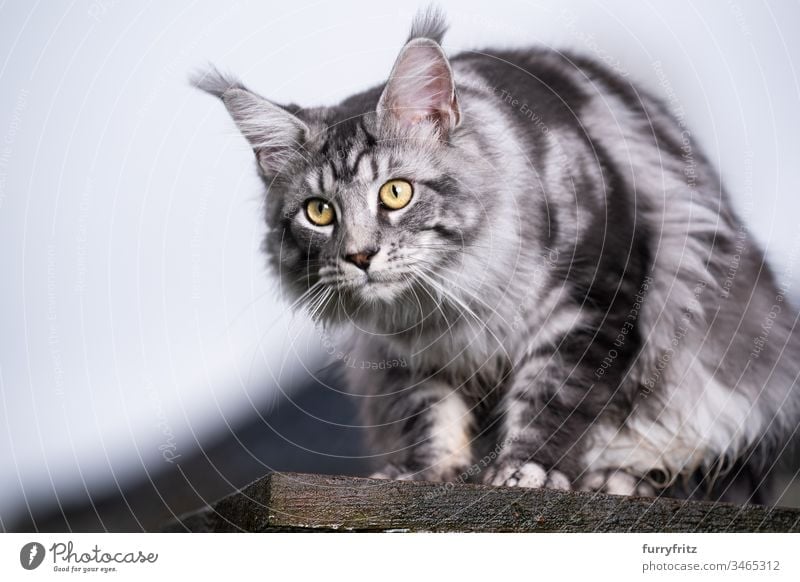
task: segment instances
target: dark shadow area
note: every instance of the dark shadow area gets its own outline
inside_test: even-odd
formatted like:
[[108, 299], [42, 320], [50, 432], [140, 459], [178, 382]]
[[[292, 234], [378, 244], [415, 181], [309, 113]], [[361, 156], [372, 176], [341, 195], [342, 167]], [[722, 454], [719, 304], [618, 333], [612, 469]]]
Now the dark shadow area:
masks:
[[154, 531], [173, 516], [196, 509], [236, 490], [271, 471], [295, 471], [359, 476], [367, 474], [372, 466], [368, 459], [356, 458], [364, 454], [363, 433], [356, 418], [356, 399], [311, 380], [308, 385], [292, 393], [290, 399], [282, 394], [273, 407], [234, 428], [218, 441], [184, 455], [173, 464], [165, 463], [161, 472], [142, 475], [140, 480], [104, 496], [89, 496], [68, 505], [34, 508], [33, 515], [12, 525], [8, 531], [31, 532]]

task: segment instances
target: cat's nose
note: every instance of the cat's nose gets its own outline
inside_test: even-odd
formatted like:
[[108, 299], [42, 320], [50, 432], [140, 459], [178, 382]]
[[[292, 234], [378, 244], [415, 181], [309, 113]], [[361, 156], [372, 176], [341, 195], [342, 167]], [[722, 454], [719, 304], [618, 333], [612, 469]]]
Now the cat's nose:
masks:
[[377, 248], [369, 248], [371, 249], [366, 249], [357, 253], [345, 255], [345, 259], [365, 271], [369, 268], [371, 261], [374, 256], [381, 249]]

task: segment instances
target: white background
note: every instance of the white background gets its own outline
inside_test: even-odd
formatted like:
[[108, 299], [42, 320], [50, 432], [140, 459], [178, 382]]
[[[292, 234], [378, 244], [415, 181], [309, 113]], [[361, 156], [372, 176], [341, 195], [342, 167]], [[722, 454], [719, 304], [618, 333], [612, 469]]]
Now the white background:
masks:
[[[218, 102], [189, 88], [187, 74], [209, 61], [241, 76], [250, 86], [276, 101], [326, 105], [385, 79], [418, 3], [336, 2], [119, 2], [110, 0], [46, 3], [17, 0], [0, 4], [0, 518], [7, 527], [15, 515], [56, 495], [63, 501], [84, 488], [96, 493], [164, 464], [163, 448], [181, 455], [269, 401], [277, 388], [291, 388], [302, 375], [301, 362], [314, 364], [316, 337], [300, 316], [290, 323], [274, 283], [267, 279], [258, 246], [263, 232], [253, 158]], [[795, 69], [800, 55], [800, 5], [796, 2], [588, 2], [441, 2], [453, 25], [444, 45], [447, 50], [537, 43], [576, 50], [616, 61], [631, 77], [662, 96], [667, 82], [688, 124], [720, 169], [743, 215], [784, 275], [796, 280], [800, 197], [800, 87]]]

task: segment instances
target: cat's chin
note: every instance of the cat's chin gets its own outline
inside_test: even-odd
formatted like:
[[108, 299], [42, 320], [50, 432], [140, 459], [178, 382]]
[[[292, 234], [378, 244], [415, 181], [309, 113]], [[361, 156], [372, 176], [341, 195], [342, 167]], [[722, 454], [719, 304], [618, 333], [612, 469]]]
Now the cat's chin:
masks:
[[362, 301], [368, 304], [381, 303], [392, 303], [398, 298], [407, 285], [406, 283], [400, 282], [374, 281], [369, 280], [355, 289], [356, 296]]

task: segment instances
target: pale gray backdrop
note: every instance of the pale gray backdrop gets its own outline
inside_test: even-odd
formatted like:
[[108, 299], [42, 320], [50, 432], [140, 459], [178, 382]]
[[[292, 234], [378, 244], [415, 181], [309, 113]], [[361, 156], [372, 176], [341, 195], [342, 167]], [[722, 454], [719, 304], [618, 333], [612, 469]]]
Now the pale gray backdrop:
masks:
[[[6, 523], [53, 495], [66, 502], [82, 491], [100, 494], [177, 459], [269, 402], [278, 390], [290, 390], [319, 359], [319, 337], [304, 319], [285, 315], [276, 285], [265, 278], [258, 246], [262, 231], [258, 200], [260, 192], [248, 150], [219, 104], [187, 87], [188, 72], [210, 60], [242, 76], [251, 86], [275, 100], [327, 104], [384, 79], [407, 32], [417, 2], [143, 2], [103, 0], [46, 3], [19, 0], [0, 3], [0, 520]], [[685, 111], [686, 122], [721, 169], [743, 217], [770, 251], [782, 278], [798, 281], [800, 182], [799, 2], [723, 1], [683, 2], [441, 1], [453, 25], [445, 49], [544, 44], [594, 54]]]

